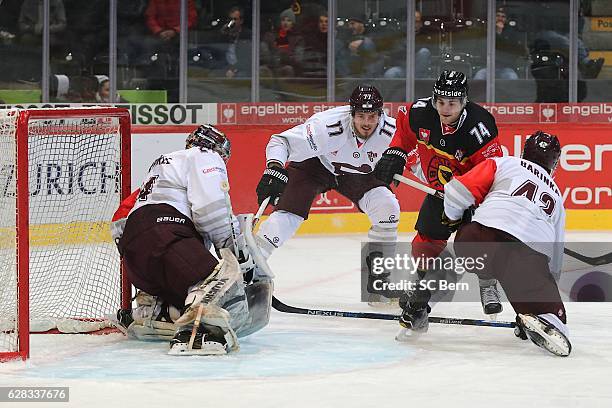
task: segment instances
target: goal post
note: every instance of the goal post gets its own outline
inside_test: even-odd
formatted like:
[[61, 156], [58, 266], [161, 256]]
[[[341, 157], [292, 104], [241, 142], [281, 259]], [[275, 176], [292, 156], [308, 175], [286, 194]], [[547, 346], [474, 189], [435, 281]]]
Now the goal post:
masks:
[[0, 110], [0, 361], [29, 358], [29, 332], [52, 332], [75, 333], [100, 331], [109, 326], [106, 316], [129, 306], [131, 291], [129, 283], [122, 271], [119, 255], [110, 236], [109, 224], [113, 213], [123, 198], [130, 195], [130, 117], [127, 109], [106, 107], [87, 108], [21, 109]]

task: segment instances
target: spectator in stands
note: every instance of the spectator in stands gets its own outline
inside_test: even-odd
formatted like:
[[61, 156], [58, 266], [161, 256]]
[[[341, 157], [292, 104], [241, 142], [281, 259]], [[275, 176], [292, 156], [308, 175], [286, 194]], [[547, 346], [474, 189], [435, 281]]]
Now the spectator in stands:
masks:
[[[496, 12], [496, 43], [495, 76], [496, 79], [513, 80], [519, 79], [518, 75], [513, 66], [516, 65], [517, 58], [524, 57], [527, 55], [527, 51], [523, 36], [513, 27], [508, 24], [506, 12], [503, 7], [499, 7]], [[486, 79], [486, 68], [482, 68], [475, 73], [473, 79], [480, 80]]]
[[15, 18], [19, 15], [23, 0], [4, 0], [0, 2], [0, 42], [6, 42], [8, 40], [13, 40], [18, 32], [18, 18]]
[[[531, 47], [532, 54], [531, 57], [532, 63], [530, 69], [532, 75], [536, 81], [536, 103], [550, 102], [559, 103], [568, 102], [569, 98], [569, 59], [567, 56], [567, 50], [560, 51], [556, 49], [551, 49], [548, 41], [536, 39]], [[585, 81], [580, 78], [577, 82], [577, 102], [581, 102], [586, 97], [587, 89]]]
[[221, 27], [221, 34], [224, 42], [227, 44], [225, 52], [225, 62], [224, 73], [226, 78], [233, 78], [237, 76], [249, 76], [251, 68], [250, 54], [251, 42], [251, 30], [244, 25], [244, 13], [241, 7], [235, 6], [229, 10], [228, 15], [229, 21]]
[[[415, 56], [415, 70], [414, 74], [415, 78], [428, 78], [431, 65], [431, 57], [432, 53], [428, 47], [420, 46], [420, 38], [427, 37], [427, 42], [431, 41], [431, 34], [425, 31], [423, 26], [422, 15], [420, 11], [415, 10], [415, 45], [417, 50]], [[385, 70], [384, 75], [385, 78], [406, 78], [405, 64], [406, 56], [406, 40], [404, 35], [395, 45], [388, 56], [390, 67]]]
[[294, 31], [296, 20], [294, 12], [290, 8], [280, 12], [278, 28], [265, 33], [260, 47], [261, 75], [264, 77], [294, 77], [296, 68], [300, 66], [300, 57], [303, 47], [298, 47], [298, 43], [301, 39]]
[[[150, 0], [145, 13], [146, 19], [146, 24], [156, 40], [151, 43], [155, 46], [161, 46], [166, 51], [177, 47], [176, 53], [178, 53], [178, 35], [180, 32], [180, 0]], [[193, 28], [197, 23], [198, 18], [194, 0], [188, 0], [188, 18], [187, 24], [188, 28]], [[171, 43], [171, 47], [164, 46]]]
[[90, 68], [90, 64], [94, 62], [95, 57], [108, 57], [109, 31], [109, 2], [106, 0], [64, 0], [67, 18], [67, 27], [71, 35], [70, 44], [70, 52], [72, 52], [74, 58], [79, 60], [85, 64], [84, 69]]
[[[43, 20], [43, 0], [24, 0], [20, 11], [19, 18], [20, 40], [22, 44], [31, 45], [40, 45], [42, 42]], [[65, 31], [67, 22], [63, 0], [50, 0], [50, 7], [49, 21], [50, 43], [52, 47], [60, 42], [59, 35]]]
[[[98, 82], [98, 89], [95, 94], [95, 98], [96, 102], [101, 103], [111, 103], [110, 90], [110, 81], [107, 75], [94, 75]], [[128, 102], [120, 96], [122, 95], [117, 94], [118, 102], [123, 103]]]
[[138, 60], [143, 54], [143, 38], [145, 37], [147, 28], [145, 22], [145, 13], [147, 6], [147, 0], [138, 0], [124, 1], [126, 0], [117, 2], [117, 23], [118, 61], [119, 65], [124, 65], [131, 64]]
[[[546, 49], [556, 51], [568, 56], [570, 41], [568, 36], [551, 30], [544, 30], [535, 35], [535, 40], [531, 46], [531, 52]], [[605, 62], [605, 58], [589, 59], [589, 51], [580, 37], [577, 38], [578, 61], [578, 66], [582, 79], [590, 79], [597, 78]]]
[[[26, 49], [29, 47], [21, 47], [17, 44], [18, 24], [18, 17], [21, 7], [21, 0], [5, 0], [0, 2], [0, 55], [8, 57], [2, 59], [2, 82], [12, 82], [18, 79], [24, 78], [24, 65], [32, 66], [36, 72], [40, 72], [40, 53], [37, 49], [33, 51]], [[26, 58], [22, 57], [23, 53], [29, 53], [31, 63], [26, 62]]]
[[316, 30], [303, 30], [304, 34], [302, 38], [304, 48], [302, 54], [301, 75], [305, 77], [314, 78], [325, 78], [327, 75], [327, 38], [329, 26], [329, 20], [326, 10], [319, 13]]
[[375, 43], [366, 33], [365, 21], [367, 21], [364, 15], [356, 14], [349, 18], [349, 27], [350, 35], [347, 41], [339, 47], [337, 62], [338, 73], [340, 76], [353, 77], [375, 78], [382, 74], [382, 70], [384, 62], [379, 56], [377, 52]]

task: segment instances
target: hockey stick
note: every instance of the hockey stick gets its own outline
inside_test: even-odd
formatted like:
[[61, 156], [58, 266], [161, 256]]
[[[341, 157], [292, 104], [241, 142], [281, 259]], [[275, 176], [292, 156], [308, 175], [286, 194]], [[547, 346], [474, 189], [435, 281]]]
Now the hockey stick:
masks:
[[[272, 299], [272, 307], [279, 312], [295, 314], [316, 315], [320, 316], [354, 318], [397, 321], [400, 317], [396, 315], [372, 313], [368, 312], [355, 312], [313, 309], [306, 309], [288, 305], [282, 302], [273, 296]], [[435, 323], [458, 325], [465, 325], [489, 327], [501, 327], [512, 328], [517, 325], [513, 322], [504, 322], [480, 320], [436, 317], [430, 316], [428, 322]], [[256, 213], [260, 215], [266, 207], [268, 198], [266, 198]], [[253, 225], [255, 225], [259, 217], [254, 218]], [[428, 189], [429, 187], [419, 184], [421, 183], [413, 182]], [[413, 180], [405, 179], [411, 182]], [[434, 192], [436, 190], [429, 188]]]
[[270, 197], [266, 197], [262, 202], [258, 210], [254, 216], [253, 221], [253, 226], [255, 226], [259, 220], [266, 208], [270, 200]]
[[[572, 257], [592, 266], [599, 266], [612, 263], [612, 252], [596, 257], [588, 257], [564, 247], [564, 253]], [[444, 194], [428, 186], [405, 177], [399, 174], [395, 174], [393, 178], [400, 182], [441, 199], [444, 199]]]
[[564, 253], [576, 259], [588, 264], [592, 266], [599, 266], [608, 264], [612, 262], [612, 252], [600, 256], [594, 257], [588, 257], [584, 255], [578, 253], [567, 248], [564, 248]]
[[221, 183], [221, 190], [223, 191], [224, 195], [227, 213], [231, 232], [232, 242], [236, 259], [238, 259], [239, 255], [237, 245], [237, 240], [236, 233], [234, 229], [233, 220], [233, 213], [231, 201], [229, 194], [230, 187], [228, 181], [224, 180]]
[[[226, 207], [228, 214], [229, 222], [234, 250], [236, 258], [238, 260], [238, 256], [237, 241], [233, 225], [233, 216], [230, 197], [229, 196], [229, 189], [230, 187], [228, 181], [224, 180], [221, 183], [220, 187], [224, 194], [225, 199], [226, 203]], [[204, 307], [204, 302], [202, 301], [199, 306], [197, 311], [196, 316], [190, 337], [188, 345], [188, 350], [193, 350], [193, 346], [197, 332], [199, 328], [200, 323]]]
[[[317, 316], [350, 318], [382, 320], [399, 321], [399, 315], [374, 313], [366, 312], [357, 312], [299, 308], [301, 307], [290, 306], [273, 297], [271, 302], [274, 309], [280, 312], [294, 314], [313, 315]], [[512, 328], [516, 327], [516, 322], [493, 321], [473, 319], [453, 318], [449, 318], [429, 316], [428, 320], [431, 323], [472, 326]]]
[[203, 311], [204, 306], [204, 302], [201, 302], [198, 308], [198, 309], [190, 337], [190, 339], [188, 345], [188, 350], [193, 350], [193, 346], [197, 332], [198, 328], [199, 328]]
[[396, 174], [392, 177], [397, 181], [410, 186], [426, 193], [434, 196], [441, 199], [444, 199], [444, 195], [443, 193], [432, 188], [428, 186], [413, 180], [403, 176], [399, 174]]

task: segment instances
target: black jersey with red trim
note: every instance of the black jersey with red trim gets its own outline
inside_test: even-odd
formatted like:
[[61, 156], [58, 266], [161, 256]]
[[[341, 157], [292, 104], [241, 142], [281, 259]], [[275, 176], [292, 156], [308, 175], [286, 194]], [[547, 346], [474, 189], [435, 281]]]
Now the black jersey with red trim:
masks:
[[438, 190], [443, 190], [446, 183], [455, 175], [463, 174], [486, 158], [502, 156], [502, 151], [497, 138], [498, 131], [494, 117], [486, 110], [478, 104], [468, 101], [460, 117], [456, 127], [447, 126], [442, 124], [438, 113], [432, 103], [432, 97], [420, 99], [409, 105], [400, 107], [397, 117], [396, 128], [390, 147], [398, 147], [409, 153], [416, 148], [424, 176], [430, 186]]

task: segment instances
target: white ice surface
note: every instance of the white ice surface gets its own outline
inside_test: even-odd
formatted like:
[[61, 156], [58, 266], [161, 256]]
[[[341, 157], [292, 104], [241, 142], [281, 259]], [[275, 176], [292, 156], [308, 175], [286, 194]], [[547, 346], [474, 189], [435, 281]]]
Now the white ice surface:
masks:
[[[33, 335], [30, 361], [0, 364], [0, 386], [70, 386], [70, 404], [21, 403], [15, 406], [131, 407], [251, 407], [420, 407], [612, 407], [612, 303], [566, 303], [573, 351], [569, 358], [554, 357], [528, 342], [517, 339], [511, 329], [431, 325], [428, 333], [408, 344], [393, 341], [399, 325], [395, 322], [292, 315], [273, 311], [269, 327], [241, 341], [241, 351], [234, 355], [219, 357], [173, 357], [166, 355], [167, 344], [129, 341], [120, 335]], [[374, 310], [359, 301], [359, 252], [362, 235], [294, 238], [274, 254], [269, 263], [276, 275], [276, 297], [292, 305], [357, 311], [396, 312], [392, 310]], [[482, 319], [481, 306], [477, 303], [438, 304], [431, 315]], [[609, 241], [610, 234], [571, 233], [570, 240]], [[507, 303], [498, 320], [514, 320], [514, 315]]]

